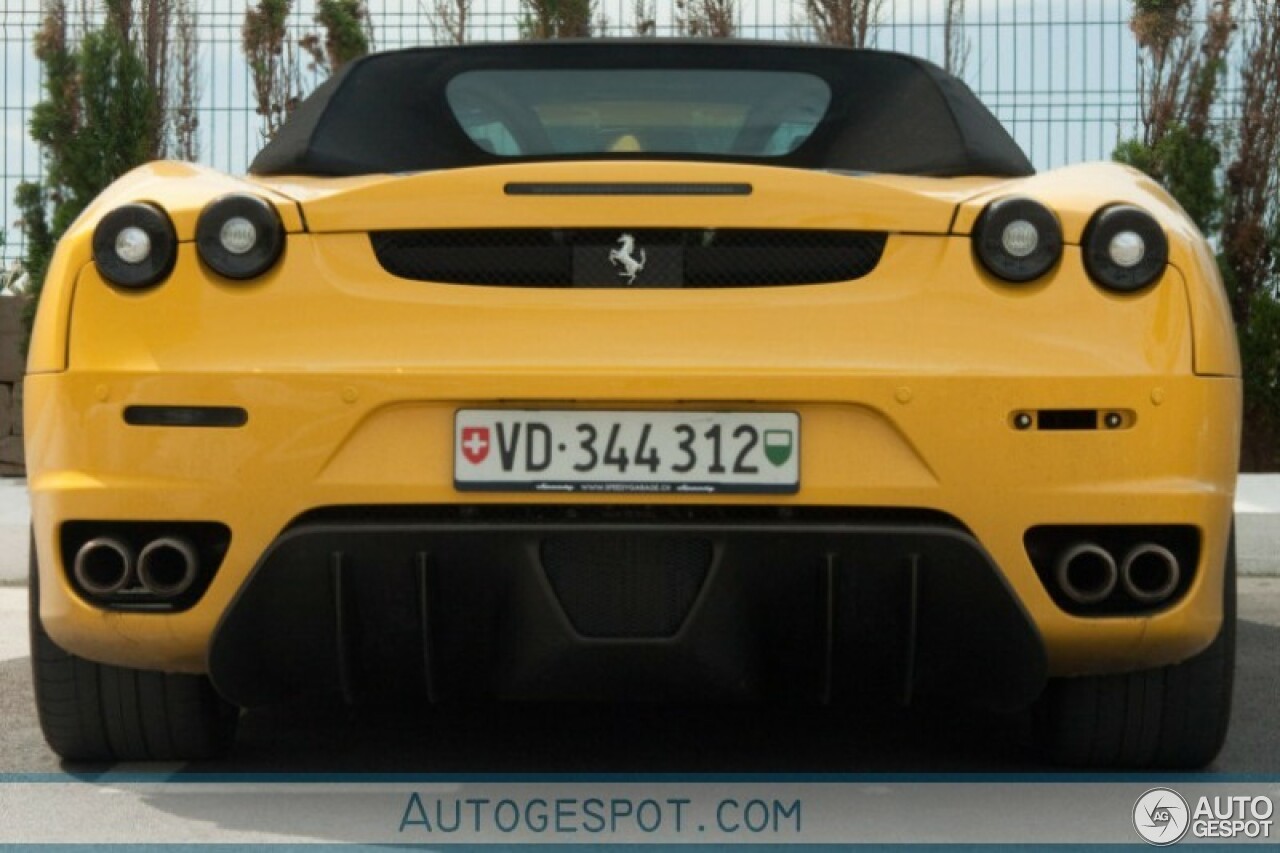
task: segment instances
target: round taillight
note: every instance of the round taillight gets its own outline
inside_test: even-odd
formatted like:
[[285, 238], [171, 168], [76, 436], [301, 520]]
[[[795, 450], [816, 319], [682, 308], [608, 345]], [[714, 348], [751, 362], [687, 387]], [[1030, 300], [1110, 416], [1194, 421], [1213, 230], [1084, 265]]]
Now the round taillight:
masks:
[[138, 289], [154, 286], [169, 276], [176, 260], [177, 240], [173, 225], [163, 210], [148, 203], [132, 203], [112, 210], [103, 217], [95, 228], [92, 241], [94, 261], [101, 275], [110, 283], [120, 287]]
[[1063, 242], [1061, 228], [1055, 215], [1042, 204], [1029, 198], [1014, 197], [997, 200], [986, 207], [975, 224], [973, 235], [975, 251], [983, 266], [994, 275], [1006, 281], [1018, 283], [1033, 281], [1048, 273], [1061, 258]]
[[274, 207], [262, 199], [252, 195], [232, 195], [220, 198], [207, 205], [199, 216], [196, 227], [196, 243], [199, 256], [207, 266], [220, 275], [233, 280], [247, 280], [262, 275], [276, 263], [284, 249], [284, 229]]
[[1152, 216], [1138, 207], [1120, 204], [1106, 207], [1095, 213], [1085, 230], [1083, 239], [1084, 259], [1087, 272], [1096, 283], [1105, 289], [1121, 293], [1133, 293], [1144, 289], [1159, 280], [1168, 261], [1168, 242], [1164, 231]]

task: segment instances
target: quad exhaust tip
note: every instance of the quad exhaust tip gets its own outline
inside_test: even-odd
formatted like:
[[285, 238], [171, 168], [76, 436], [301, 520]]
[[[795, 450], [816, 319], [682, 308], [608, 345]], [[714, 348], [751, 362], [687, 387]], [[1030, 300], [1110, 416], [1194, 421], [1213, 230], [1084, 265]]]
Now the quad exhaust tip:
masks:
[[1072, 602], [1082, 605], [1097, 604], [1110, 596], [1116, 587], [1120, 575], [1115, 559], [1108, 551], [1093, 543], [1083, 542], [1071, 546], [1061, 554], [1055, 566], [1055, 575], [1059, 588]]
[[1180, 569], [1177, 558], [1169, 549], [1155, 543], [1145, 543], [1132, 548], [1122, 562], [1120, 572], [1124, 589], [1134, 600], [1144, 604], [1154, 604], [1168, 599], [1176, 589], [1180, 580]]
[[135, 568], [135, 558], [132, 549], [124, 542], [113, 537], [99, 537], [90, 540], [78, 550], [74, 558], [73, 571], [76, 580], [85, 591], [96, 596], [110, 596], [125, 588], [133, 579]]
[[177, 598], [191, 588], [197, 578], [199, 559], [194, 546], [184, 538], [170, 536], [154, 540], [145, 546], [139, 556], [137, 570], [138, 579], [145, 590], [160, 599]]

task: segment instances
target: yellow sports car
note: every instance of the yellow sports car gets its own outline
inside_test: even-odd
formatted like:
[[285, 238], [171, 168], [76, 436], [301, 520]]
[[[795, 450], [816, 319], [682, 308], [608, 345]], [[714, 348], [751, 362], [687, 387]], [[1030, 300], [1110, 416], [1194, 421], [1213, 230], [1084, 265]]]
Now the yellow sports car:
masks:
[[459, 699], [975, 703], [999, 709], [1033, 708], [1041, 743], [1058, 761], [1091, 766], [1200, 766], [1218, 753], [1229, 717], [1235, 629], [1232, 511], [1241, 405], [1240, 367], [1230, 315], [1210, 248], [1171, 197], [1136, 171], [1101, 163], [1039, 173], [965, 85], [923, 60], [889, 53], [765, 43], [600, 41], [414, 49], [356, 60], [305, 100], [241, 179], [186, 163], [158, 162], [126, 175], [95, 201], [60, 243], [39, 308], [25, 389], [34, 539], [32, 624], [37, 705], [47, 741], [66, 758], [173, 759], [213, 756], [230, 747], [238, 710], [313, 694], [443, 703]]

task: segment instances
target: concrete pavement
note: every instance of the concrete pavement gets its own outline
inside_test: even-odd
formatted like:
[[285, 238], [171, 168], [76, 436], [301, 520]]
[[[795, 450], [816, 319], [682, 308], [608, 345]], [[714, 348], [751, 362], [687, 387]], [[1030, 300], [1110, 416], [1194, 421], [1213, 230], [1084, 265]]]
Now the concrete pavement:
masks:
[[27, 628], [28, 592], [26, 588], [0, 588], [0, 661], [10, 660], [28, 657], [30, 646]]
[[1239, 572], [1248, 575], [1280, 576], [1280, 474], [1241, 475], [1238, 483], [1236, 502], [1237, 555]]
[[[1240, 476], [1236, 500], [1237, 550], [1240, 573], [1246, 575], [1280, 576], [1280, 473]], [[28, 532], [30, 518], [25, 479], [0, 479], [0, 585], [24, 584], [27, 576]]]
[[30, 514], [25, 479], [3, 478], [0, 482], [0, 584], [18, 582], [25, 583], [27, 576], [27, 563]]

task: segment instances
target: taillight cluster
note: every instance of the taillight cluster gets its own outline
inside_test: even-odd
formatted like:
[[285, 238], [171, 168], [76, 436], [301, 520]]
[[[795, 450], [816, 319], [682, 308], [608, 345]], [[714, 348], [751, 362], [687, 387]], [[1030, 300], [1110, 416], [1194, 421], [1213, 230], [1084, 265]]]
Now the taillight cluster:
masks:
[[[1049, 273], [1060, 261], [1063, 251], [1063, 234], [1057, 216], [1041, 203], [1025, 197], [1012, 197], [994, 201], [986, 207], [975, 224], [972, 238], [975, 251], [982, 265], [994, 276], [1008, 282], [1021, 283], [1034, 281]], [[1134, 293], [1149, 287], [1159, 279], [1168, 261], [1168, 241], [1162, 228], [1149, 213], [1132, 205], [1116, 204], [1101, 208], [1091, 218], [1083, 233], [1082, 248], [1085, 269], [1093, 281], [1104, 289], [1118, 293]]]
[[117, 208], [106, 215], [97, 226], [92, 240], [94, 257], [100, 272], [107, 280], [121, 287], [144, 288], [154, 285], [168, 277], [176, 260], [177, 240], [175, 230], [168, 216], [160, 208], [144, 203], [134, 203]]
[[1103, 286], [1118, 292], [1136, 292], [1152, 284], [1160, 277], [1168, 260], [1168, 243], [1164, 232], [1151, 215], [1136, 207], [1128, 205], [1115, 205], [1104, 208], [1094, 215], [1084, 233], [1083, 244], [1085, 265], [1093, 279]]
[[[237, 194], [222, 197], [208, 204], [201, 212], [196, 225], [196, 248], [201, 261], [216, 274], [235, 281], [251, 280], [267, 272], [280, 259], [285, 243], [284, 228], [274, 207], [263, 199], [250, 195]], [[107, 213], [98, 224], [93, 235], [93, 254], [98, 270], [107, 281], [121, 288], [143, 289], [158, 285], [170, 275], [176, 261], [178, 243], [174, 226], [165, 211], [156, 205], [140, 202], [122, 206]]]

